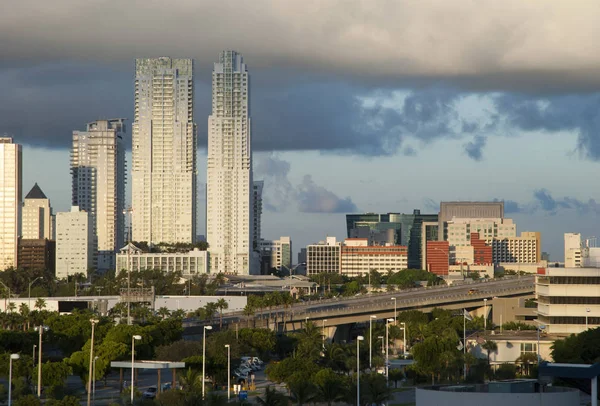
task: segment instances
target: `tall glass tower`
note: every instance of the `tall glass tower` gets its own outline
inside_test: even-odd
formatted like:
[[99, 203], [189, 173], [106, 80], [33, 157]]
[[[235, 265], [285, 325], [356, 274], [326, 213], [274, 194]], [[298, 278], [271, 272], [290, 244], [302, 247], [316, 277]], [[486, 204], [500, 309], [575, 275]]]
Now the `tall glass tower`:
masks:
[[220, 55], [219, 62], [214, 64], [212, 79], [212, 112], [208, 120], [207, 216], [207, 241], [209, 245], [211, 273], [217, 273], [254, 274], [256, 266], [253, 253], [253, 185], [251, 139], [251, 124], [249, 100], [249, 73], [241, 55], [234, 51], [223, 51]]
[[138, 241], [176, 243], [193, 243], [196, 235], [196, 193], [197, 163], [196, 159], [197, 139], [196, 127], [193, 117], [193, 99], [194, 95], [193, 74], [193, 61], [189, 59], [173, 59], [166, 57], [149, 59], [137, 59], [136, 64], [134, 120], [132, 130], [132, 239]]

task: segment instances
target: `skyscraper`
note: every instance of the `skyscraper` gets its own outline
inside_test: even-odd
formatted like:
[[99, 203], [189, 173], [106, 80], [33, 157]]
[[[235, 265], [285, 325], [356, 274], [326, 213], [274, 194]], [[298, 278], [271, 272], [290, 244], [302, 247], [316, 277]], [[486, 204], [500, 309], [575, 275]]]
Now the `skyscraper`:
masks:
[[165, 57], [136, 60], [135, 99], [134, 119], [132, 133], [132, 194], [133, 240], [138, 241], [176, 243], [193, 243], [196, 235], [196, 180], [197, 176], [196, 159], [197, 137], [193, 114], [193, 61], [189, 59], [173, 59]]
[[26, 196], [23, 203], [22, 214], [22, 226], [21, 239], [53, 239], [52, 234], [52, 209], [50, 202], [36, 182], [32, 188]]
[[78, 206], [72, 206], [70, 212], [59, 212], [56, 216], [56, 278], [63, 278], [80, 273], [87, 277], [89, 270], [96, 267], [96, 248], [93, 223], [91, 214], [85, 211], [80, 210]]
[[257, 272], [257, 263], [253, 254], [253, 185], [251, 139], [251, 124], [249, 100], [249, 73], [241, 55], [234, 51], [223, 51], [220, 55], [219, 62], [214, 64], [212, 79], [212, 113], [209, 117], [208, 124], [207, 216], [207, 240], [209, 244], [211, 273], [224, 273], [251, 274]]
[[254, 181], [253, 184], [253, 251], [260, 251], [259, 244], [261, 240], [261, 229], [262, 207], [262, 197], [264, 185], [264, 181], [260, 180], [261, 181]]
[[22, 149], [21, 145], [13, 143], [12, 137], [0, 137], [0, 247], [0, 271], [17, 266], [18, 240], [18, 235], [20, 230], [19, 217], [21, 208], [22, 194]]
[[72, 190], [72, 204], [89, 213], [91, 217], [91, 225], [98, 251], [97, 266], [100, 271], [115, 269], [116, 252], [124, 245], [124, 216], [123, 212], [125, 205], [125, 147], [123, 139], [126, 131], [124, 119], [113, 119], [109, 120], [100, 120], [88, 123], [86, 131], [74, 131], [71, 155]]

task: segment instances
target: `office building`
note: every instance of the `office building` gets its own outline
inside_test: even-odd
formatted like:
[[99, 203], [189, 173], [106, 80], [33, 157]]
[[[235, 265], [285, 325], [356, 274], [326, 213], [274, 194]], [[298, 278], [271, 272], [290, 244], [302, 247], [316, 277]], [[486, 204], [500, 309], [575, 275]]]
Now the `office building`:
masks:
[[253, 248], [255, 251], [259, 251], [258, 243], [261, 241], [261, 231], [262, 209], [263, 208], [262, 201], [262, 197], [264, 185], [264, 181], [254, 181], [253, 184], [253, 205], [252, 205], [254, 213], [253, 214]]
[[194, 92], [193, 61], [189, 59], [172, 59], [168, 57], [136, 59], [136, 64], [134, 120], [132, 130], [132, 240], [156, 243], [193, 243], [196, 236], [197, 164], [196, 156], [197, 144], [197, 135], [193, 109]]
[[305, 264], [307, 259], [307, 249], [305, 248], [301, 248], [297, 256], [297, 263], [300, 264]]
[[60, 212], [56, 214], [56, 277], [60, 279], [80, 273], [87, 276], [89, 270], [95, 269], [96, 265], [96, 246], [93, 222], [90, 214], [82, 210], [77, 206], [72, 206], [70, 212]]
[[437, 275], [442, 276], [448, 275], [450, 259], [449, 246], [448, 241], [428, 241], [426, 244], [426, 270]]
[[18, 237], [20, 230], [20, 218], [22, 199], [22, 149], [21, 145], [14, 143], [12, 137], [0, 137], [0, 247], [0, 272], [11, 267], [17, 267], [18, 251]]
[[323, 273], [340, 273], [341, 243], [336, 241], [336, 237], [327, 237], [326, 240], [315, 244], [308, 245], [306, 249], [306, 272], [307, 276]]
[[340, 272], [344, 275], [351, 277], [355, 277], [369, 274], [372, 269], [382, 274], [386, 274], [389, 272], [397, 272], [408, 268], [408, 254], [407, 247], [395, 245], [369, 245], [368, 239], [350, 238], [345, 240], [341, 248]]
[[564, 233], [564, 264], [566, 268], [572, 268], [581, 267], [582, 241], [581, 234], [577, 233]]
[[197, 248], [189, 251], [179, 252], [145, 252], [141, 249], [130, 243], [121, 249], [117, 255], [117, 269], [122, 270], [138, 271], [145, 270], [159, 270], [165, 273], [179, 271], [184, 276], [192, 276], [208, 273], [208, 255], [207, 251], [202, 251]]
[[23, 203], [22, 212], [22, 227], [21, 238], [26, 239], [53, 239], [52, 224], [52, 210], [49, 199], [45, 195], [36, 182], [32, 188], [26, 196]]
[[503, 263], [535, 264], [541, 262], [541, 233], [537, 232], [521, 232], [520, 237], [508, 237], [502, 238], [486, 239], [486, 243], [492, 247], [493, 257], [493, 263]]
[[87, 124], [86, 131], [74, 131], [72, 139], [71, 162], [72, 186], [72, 206], [78, 206], [80, 210], [87, 212], [91, 217], [93, 232], [96, 236], [97, 250], [97, 269], [102, 272], [115, 268], [115, 256], [117, 251], [124, 243], [125, 177], [125, 150], [124, 139], [126, 131], [124, 119], [98, 120]]
[[48, 239], [19, 239], [18, 258], [19, 268], [26, 270], [37, 270], [55, 272], [56, 254], [56, 242]]
[[439, 242], [448, 240], [448, 234], [447, 223], [455, 219], [504, 219], [504, 202], [440, 202], [440, 211], [438, 217], [438, 229], [439, 227], [438, 238]]
[[215, 63], [212, 78], [212, 111], [208, 121], [207, 199], [207, 239], [209, 246], [211, 273], [218, 273], [248, 275], [258, 272], [258, 259], [253, 256], [254, 221], [252, 160], [249, 74], [241, 54], [234, 51], [223, 51], [220, 55], [219, 62]]
[[[379, 244], [390, 244], [407, 246], [408, 252], [408, 268], [413, 269], [420, 269], [423, 264], [423, 242], [422, 244], [423, 223], [432, 223], [438, 221], [438, 215], [430, 214], [421, 214], [420, 210], [415, 209], [412, 214], [395, 213], [379, 214], [370, 213], [364, 214], [346, 214], [347, 230], [348, 238], [368, 238], [370, 243], [374, 245]], [[432, 228], [425, 228], [426, 233], [425, 240], [438, 232]]]
[[290, 274], [292, 267], [292, 242], [290, 237], [281, 237], [277, 240], [260, 240], [259, 246], [261, 255], [261, 274], [269, 274], [272, 269], [276, 269]]
[[600, 268], [540, 268], [536, 276], [536, 296], [538, 300], [538, 320], [546, 326], [546, 331], [551, 334], [577, 334], [589, 328], [596, 328], [600, 326], [600, 303], [598, 299], [600, 290]]

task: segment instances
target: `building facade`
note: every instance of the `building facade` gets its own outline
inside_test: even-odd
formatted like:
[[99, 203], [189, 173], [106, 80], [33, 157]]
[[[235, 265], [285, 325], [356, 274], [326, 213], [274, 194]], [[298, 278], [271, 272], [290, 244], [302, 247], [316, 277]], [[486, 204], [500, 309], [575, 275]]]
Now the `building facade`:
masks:
[[172, 59], [167, 57], [136, 59], [134, 123], [132, 129], [132, 240], [156, 243], [193, 243], [196, 236], [197, 184], [197, 134], [194, 119], [194, 96], [193, 63], [192, 59]]
[[21, 145], [14, 143], [12, 138], [8, 137], [0, 137], [0, 251], [0, 272], [11, 267], [17, 267], [18, 253], [18, 236], [20, 232], [20, 225], [22, 198], [22, 149]]
[[252, 158], [249, 73], [241, 55], [234, 51], [222, 51], [219, 62], [214, 64], [212, 79], [212, 112], [208, 120], [207, 202], [207, 240], [209, 244], [211, 273], [239, 274], [246, 275], [258, 272], [253, 253], [254, 222]]
[[426, 245], [426, 260], [427, 268], [426, 270], [440, 276], [448, 275], [450, 258], [448, 241], [428, 241]]
[[22, 212], [22, 227], [21, 238], [26, 239], [53, 239], [52, 224], [52, 210], [49, 199], [45, 195], [36, 182], [33, 187], [26, 196], [23, 203]]
[[340, 272], [344, 275], [351, 277], [355, 277], [369, 274], [372, 269], [383, 274], [390, 272], [397, 272], [408, 268], [408, 252], [407, 247], [395, 245], [378, 245], [380, 246], [369, 245], [368, 239], [357, 239], [346, 239], [341, 248]]
[[306, 272], [307, 276], [323, 273], [339, 273], [341, 264], [340, 262], [341, 256], [341, 243], [337, 242], [335, 237], [327, 237], [326, 241], [322, 241], [317, 244], [308, 245], [306, 249]]
[[56, 216], [56, 277], [60, 279], [80, 273], [87, 276], [89, 270], [96, 268], [96, 246], [93, 222], [90, 214], [82, 210], [77, 206], [73, 206], [70, 212], [59, 212]]
[[282, 236], [277, 240], [260, 240], [260, 249], [263, 273], [269, 273], [270, 270], [274, 268], [288, 273], [291, 272], [292, 266], [292, 243], [291, 238]]
[[125, 150], [124, 139], [126, 131], [124, 119], [99, 120], [87, 124], [86, 131], [74, 131], [72, 139], [71, 162], [72, 186], [72, 206], [76, 206], [90, 214], [97, 245], [97, 269], [102, 272], [115, 268], [115, 256], [118, 249], [123, 246], [125, 228], [124, 224], [125, 194]]
[[136, 247], [132, 244], [128, 244], [127, 246], [121, 249], [117, 255], [117, 269], [122, 270], [138, 271], [145, 270], [159, 270], [165, 273], [179, 271], [184, 276], [190, 276], [204, 274], [208, 273], [208, 252], [195, 249], [188, 252], [158, 253], [147, 253]]
[[582, 263], [581, 261], [582, 249], [582, 239], [580, 233], [564, 233], [564, 264], [566, 268], [570, 268], [581, 267]]
[[438, 237], [439, 242], [448, 240], [448, 222], [454, 219], [504, 219], [504, 202], [440, 202], [440, 211], [438, 217], [438, 226], [439, 230]]
[[264, 185], [264, 181], [254, 181], [253, 185], [253, 247], [254, 251], [258, 251], [261, 249], [257, 246], [261, 240], [261, 229], [262, 211], [263, 207], [262, 202], [262, 198]]
[[597, 328], [600, 324], [600, 268], [540, 268], [536, 277], [536, 296], [538, 300], [538, 320], [546, 326], [546, 331], [551, 334], [577, 334], [589, 328]]
[[55, 272], [56, 254], [56, 242], [48, 239], [19, 239], [18, 260], [19, 268], [26, 270], [47, 270], [53, 273]]
[[492, 239], [487, 239], [486, 243], [492, 247], [493, 259], [493, 263], [512, 263], [533, 264], [541, 262], [541, 232], [521, 232], [520, 237], [511, 237]]

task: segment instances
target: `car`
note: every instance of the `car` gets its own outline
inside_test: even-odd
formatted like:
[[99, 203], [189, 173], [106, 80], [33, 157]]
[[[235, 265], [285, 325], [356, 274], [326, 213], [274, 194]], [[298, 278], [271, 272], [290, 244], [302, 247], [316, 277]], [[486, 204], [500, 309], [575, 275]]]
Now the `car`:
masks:
[[157, 393], [157, 388], [156, 386], [152, 386], [148, 388], [143, 392], [142, 397], [146, 399], [153, 399], [156, 397]]
[[468, 292], [468, 294], [473, 294], [477, 292], [479, 290], [474, 288], [472, 290], [471, 288]]

